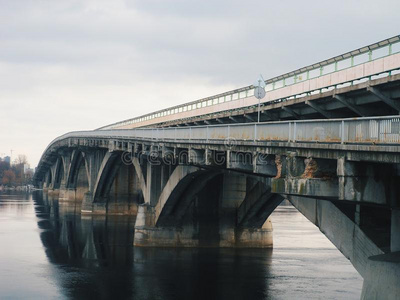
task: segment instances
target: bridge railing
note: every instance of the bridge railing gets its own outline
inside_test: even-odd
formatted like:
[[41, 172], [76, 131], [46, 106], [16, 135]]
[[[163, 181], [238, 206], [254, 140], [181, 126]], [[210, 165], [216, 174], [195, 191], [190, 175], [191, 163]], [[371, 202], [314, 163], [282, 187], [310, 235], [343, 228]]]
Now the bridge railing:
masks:
[[119, 138], [140, 139], [158, 141], [177, 141], [186, 143], [197, 142], [223, 143], [227, 141], [250, 142], [295, 142], [368, 144], [400, 144], [400, 116], [385, 116], [383, 117], [376, 117], [341, 119], [286, 121], [263, 123], [228, 124], [188, 127], [162, 128], [125, 129], [94, 131], [71, 132], [56, 139], [52, 143], [69, 137], [106, 138], [114, 139]]
[[294, 121], [267, 123], [255, 123], [220, 125], [216, 125], [175, 128], [139, 129], [128, 130], [133, 132], [133, 137], [137, 138], [150, 139], [158, 141], [162, 140], [185, 141], [189, 142], [196, 141], [223, 141], [228, 140], [261, 142], [266, 141], [301, 142], [338, 143], [355, 143], [400, 144], [400, 116], [390, 117], [381, 117], [346, 119], [320, 120]]

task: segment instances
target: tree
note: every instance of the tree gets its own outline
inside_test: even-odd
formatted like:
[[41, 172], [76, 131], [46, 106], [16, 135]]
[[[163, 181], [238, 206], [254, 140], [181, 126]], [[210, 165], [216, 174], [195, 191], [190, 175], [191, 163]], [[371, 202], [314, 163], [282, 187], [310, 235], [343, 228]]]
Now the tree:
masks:
[[28, 170], [25, 174], [25, 184], [32, 184], [33, 175], [34, 175], [33, 171], [32, 170]]
[[0, 161], [0, 183], [5, 171], [10, 169], [10, 164], [8, 162], [4, 161]]
[[4, 173], [2, 180], [2, 184], [4, 185], [11, 186], [15, 184], [16, 177], [14, 172], [11, 170], [6, 170]]
[[21, 164], [23, 165], [28, 163], [28, 161], [26, 155], [22, 154], [19, 154], [17, 158], [14, 160], [14, 164], [17, 165], [21, 165]]
[[14, 161], [14, 163], [12, 167], [13, 170], [15, 175], [15, 184], [19, 186], [23, 185], [25, 184], [25, 180], [24, 167], [28, 163], [26, 155], [20, 153]]

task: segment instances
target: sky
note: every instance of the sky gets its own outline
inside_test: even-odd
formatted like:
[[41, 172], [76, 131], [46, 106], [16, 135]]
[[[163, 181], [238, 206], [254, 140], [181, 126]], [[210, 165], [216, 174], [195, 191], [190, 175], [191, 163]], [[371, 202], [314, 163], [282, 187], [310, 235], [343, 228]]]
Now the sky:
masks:
[[94, 129], [118, 121], [252, 84], [260, 74], [267, 79], [366, 45], [400, 34], [399, 0], [329, 1], [304, 1], [170, 0], [96, 0], [0, 0], [0, 156], [25, 154], [32, 167], [36, 166], [45, 148], [54, 138], [70, 131]]

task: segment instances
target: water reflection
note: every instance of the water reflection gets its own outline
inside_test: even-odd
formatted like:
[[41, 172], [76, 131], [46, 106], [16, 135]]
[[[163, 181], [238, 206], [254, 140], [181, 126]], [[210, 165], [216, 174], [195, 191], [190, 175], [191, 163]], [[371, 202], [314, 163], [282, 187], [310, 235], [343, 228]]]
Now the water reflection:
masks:
[[204, 249], [158, 249], [132, 248], [134, 218], [121, 216], [110, 217], [100, 216], [83, 216], [79, 214], [80, 209], [79, 205], [63, 202], [38, 194], [34, 196], [35, 210], [38, 217], [38, 226], [43, 230], [40, 235], [48, 257], [51, 262], [58, 265], [62, 274], [58, 279], [68, 297], [81, 298], [88, 296], [104, 299], [114, 298], [161, 299], [186, 299], [190, 298], [213, 299], [229, 298], [234, 299], [241, 299], [249, 297], [253, 299], [264, 299], [267, 294], [266, 288], [267, 266], [270, 262], [272, 250], [262, 250]]
[[132, 251], [134, 218], [120, 216], [116, 217], [94, 216], [80, 216], [80, 208], [77, 204], [61, 203], [55, 199], [48, 199], [46, 195], [46, 198], [35, 198], [36, 205], [35, 208], [37, 213], [40, 218], [38, 225], [41, 229], [45, 229], [40, 236], [49, 258], [52, 263], [69, 264], [82, 267], [119, 266], [132, 263], [131, 255]]
[[36, 191], [32, 196], [21, 194], [0, 195], [0, 244], [9, 248], [0, 247], [0, 298], [61, 299], [262, 299], [335, 299], [339, 298], [358, 299], [360, 294], [361, 279], [350, 265], [332, 245], [291, 207], [284, 207], [275, 214], [275, 232], [277, 244], [274, 250], [196, 249], [149, 249], [132, 247], [134, 218], [123, 216], [80, 216], [80, 205], [58, 201]]

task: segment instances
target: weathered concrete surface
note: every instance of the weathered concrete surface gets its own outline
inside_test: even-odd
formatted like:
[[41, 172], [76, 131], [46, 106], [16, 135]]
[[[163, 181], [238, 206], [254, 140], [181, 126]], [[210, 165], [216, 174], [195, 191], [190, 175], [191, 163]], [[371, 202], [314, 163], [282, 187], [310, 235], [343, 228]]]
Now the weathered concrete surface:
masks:
[[[138, 246], [171, 247], [241, 247], [264, 248], [272, 246], [272, 223], [267, 219], [272, 211], [282, 200], [271, 196], [270, 189], [261, 187], [270, 181], [261, 179], [258, 183], [256, 178], [230, 171], [224, 172], [209, 172], [193, 167], [186, 167], [182, 166], [175, 169], [161, 194], [159, 202], [156, 206], [147, 203], [140, 205], [136, 222], [134, 245]], [[271, 209], [264, 209], [270, 201]]]
[[168, 180], [165, 184], [163, 189], [155, 206], [155, 221], [156, 223], [167, 202], [167, 201], [171, 201], [170, 197], [176, 197], [186, 188], [189, 183], [194, 177], [199, 175], [203, 172], [200, 168], [192, 166], [177, 166], [170, 176]]
[[395, 300], [400, 299], [400, 252], [394, 252], [394, 253], [372, 256], [368, 260], [366, 271], [364, 275], [364, 280], [361, 298], [363, 300]]
[[[265, 223], [262, 228], [231, 230], [228, 226], [224, 227], [228, 232], [225, 234], [223, 230], [219, 230], [220, 235], [218, 241], [201, 239], [201, 234], [198, 227], [193, 226], [171, 227], [156, 227], [154, 222], [155, 218], [155, 209], [148, 204], [144, 204], [139, 206], [135, 227], [134, 242], [134, 246], [141, 247], [226, 247], [249, 248], [271, 248], [273, 244], [272, 227], [272, 222], [268, 219]], [[233, 238], [231, 235], [233, 230]]]
[[391, 223], [391, 252], [395, 252], [400, 251], [400, 208], [393, 208], [392, 210]]
[[332, 243], [342, 252], [344, 256], [348, 258], [355, 268], [360, 274], [364, 278], [368, 272], [367, 269], [369, 256], [383, 254], [383, 251], [376, 246], [357, 225], [337, 208], [332, 202], [301, 197], [289, 196], [288, 199], [303, 215], [319, 228]]
[[360, 202], [362, 201], [385, 205], [386, 204], [395, 204], [400, 197], [399, 181], [400, 177], [396, 165], [383, 164], [347, 161], [344, 157], [337, 160], [337, 173], [339, 181], [339, 200], [356, 201]]
[[238, 248], [273, 248], [273, 229], [271, 220], [268, 218], [261, 228], [246, 228], [237, 230], [234, 246]]
[[272, 192], [275, 193], [290, 195], [309, 196], [331, 198], [338, 198], [338, 184], [337, 180], [333, 179], [328, 180], [315, 178], [274, 178], [271, 182]]

